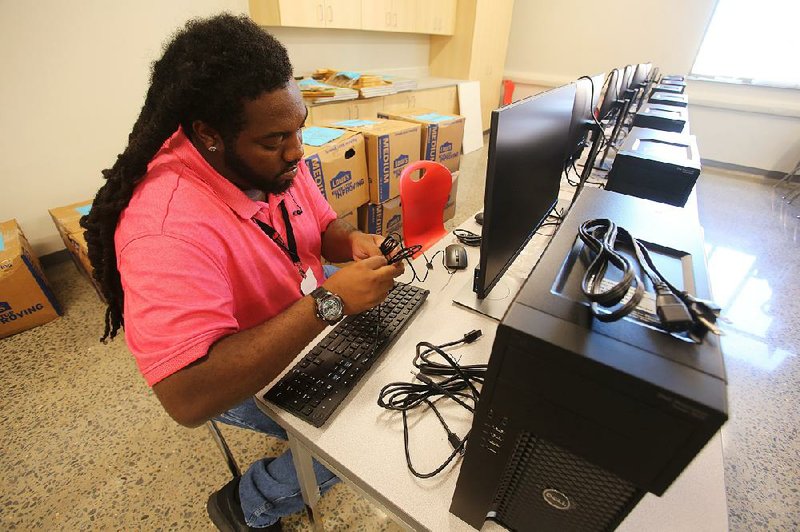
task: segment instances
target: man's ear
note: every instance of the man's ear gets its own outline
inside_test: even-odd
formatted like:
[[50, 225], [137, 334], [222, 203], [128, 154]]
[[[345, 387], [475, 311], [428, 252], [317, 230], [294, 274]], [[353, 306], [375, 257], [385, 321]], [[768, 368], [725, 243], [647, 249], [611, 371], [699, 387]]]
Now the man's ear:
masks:
[[192, 124], [193, 133], [200, 144], [206, 151], [214, 152], [218, 150], [222, 150], [224, 147], [221, 136], [215, 128], [200, 120], [195, 120]]

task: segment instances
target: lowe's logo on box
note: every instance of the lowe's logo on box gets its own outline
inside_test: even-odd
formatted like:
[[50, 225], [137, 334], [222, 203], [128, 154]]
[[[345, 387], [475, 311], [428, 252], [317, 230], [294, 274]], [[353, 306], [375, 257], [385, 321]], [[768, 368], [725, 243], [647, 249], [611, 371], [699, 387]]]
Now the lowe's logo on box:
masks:
[[37, 303], [16, 313], [11, 307], [8, 302], [0, 302], [0, 324], [4, 324], [9, 323], [44, 309], [44, 305], [41, 303]]
[[350, 171], [340, 171], [331, 181], [331, 188], [337, 188], [351, 181], [352, 179], [352, 175]]
[[409, 156], [405, 154], [401, 155], [393, 161], [393, 168], [396, 169], [404, 166], [408, 164], [409, 162]]
[[453, 146], [452, 142], [446, 142], [444, 143], [443, 143], [439, 150], [440, 154], [452, 152]]

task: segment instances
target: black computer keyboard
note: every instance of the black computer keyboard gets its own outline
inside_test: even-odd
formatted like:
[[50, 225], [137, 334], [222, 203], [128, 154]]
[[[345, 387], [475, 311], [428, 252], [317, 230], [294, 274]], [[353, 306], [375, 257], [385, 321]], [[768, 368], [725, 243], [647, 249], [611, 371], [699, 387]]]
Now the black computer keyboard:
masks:
[[265, 393], [264, 398], [285, 409], [316, 427], [322, 426], [374, 362], [389, 346], [394, 339], [402, 332], [428, 295], [430, 291], [409, 285], [397, 284], [380, 306], [358, 315], [348, 316], [307, 353], [278, 383]]

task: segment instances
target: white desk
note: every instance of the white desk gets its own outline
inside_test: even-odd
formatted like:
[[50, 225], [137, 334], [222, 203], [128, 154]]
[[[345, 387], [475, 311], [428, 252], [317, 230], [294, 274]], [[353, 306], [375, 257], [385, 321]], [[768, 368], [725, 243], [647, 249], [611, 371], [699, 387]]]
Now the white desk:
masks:
[[[414, 477], [407, 469], [404, 452], [401, 413], [383, 410], [376, 404], [380, 389], [391, 382], [412, 380], [412, 362], [417, 342], [427, 341], [436, 345], [458, 339], [472, 329], [481, 329], [484, 336], [477, 341], [452, 351], [464, 363], [480, 363], [488, 360], [498, 322], [452, 303], [452, 298], [471, 278], [479, 257], [479, 248], [468, 248], [469, 267], [449, 278], [437, 256], [436, 266], [422, 286], [432, 293], [406, 330], [363, 378], [322, 428], [316, 428], [260, 398], [269, 386], [257, 395], [257, 405], [287, 429], [306, 502], [313, 511], [319, 496], [310, 468], [311, 455], [326, 465], [342, 479], [411, 530], [466, 531], [475, 529], [448, 512], [461, 462], [457, 460], [436, 477], [424, 480]], [[727, 506], [725, 496], [721, 441], [718, 435], [706, 447], [661, 498], [647, 494], [618, 530], [727, 531]], [[442, 463], [452, 450], [433, 412], [409, 413], [411, 455], [417, 471], [430, 471]], [[529, 271], [549, 238], [536, 236], [511, 269], [511, 273]], [[469, 429], [472, 419], [462, 407], [445, 406], [442, 411], [454, 432], [462, 437]], [[427, 253], [428, 257], [456, 240], [451, 233]], [[470, 219], [461, 226], [479, 233], [479, 227]], [[421, 258], [414, 265], [422, 276], [427, 271]], [[503, 530], [492, 522], [485, 524], [482, 530]], [[408, 268], [401, 280], [411, 277]], [[309, 348], [326, 334], [326, 329]], [[553, 227], [541, 231], [551, 234]]]

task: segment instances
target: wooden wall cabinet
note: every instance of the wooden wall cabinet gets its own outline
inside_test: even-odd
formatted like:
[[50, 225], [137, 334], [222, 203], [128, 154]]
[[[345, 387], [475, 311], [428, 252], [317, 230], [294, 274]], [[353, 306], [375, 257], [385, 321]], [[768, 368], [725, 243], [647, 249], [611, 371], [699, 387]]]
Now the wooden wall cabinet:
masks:
[[457, 0], [249, 0], [250, 17], [258, 24], [264, 26], [276, 26], [322, 28], [359, 29], [377, 31], [419, 33], [443, 35], [452, 34], [455, 26]]
[[455, 29], [456, 11], [456, 0], [417, 0], [416, 15], [416, 29], [418, 33], [437, 35], [453, 35]]
[[257, 24], [265, 26], [277, 26], [342, 29], [361, 29], [362, 22], [361, 18], [362, 10], [361, 0], [249, 0], [250, 16]]
[[458, 114], [458, 108], [457, 85], [439, 88], [404, 92], [387, 96], [334, 103], [328, 103], [309, 106], [309, 116], [307, 121], [308, 125], [324, 125], [332, 121], [359, 119], [375, 119], [379, 111], [391, 109], [428, 108], [443, 114]]

